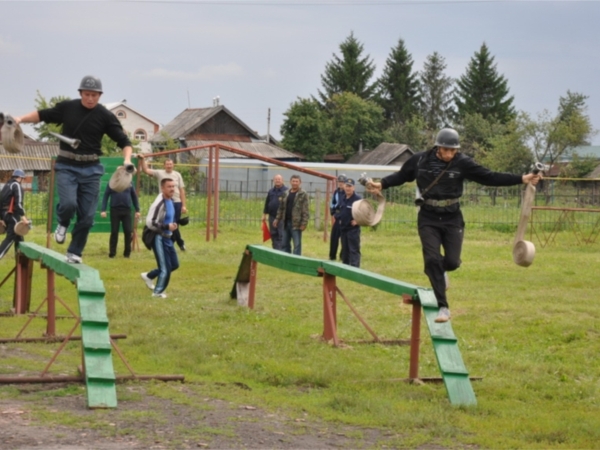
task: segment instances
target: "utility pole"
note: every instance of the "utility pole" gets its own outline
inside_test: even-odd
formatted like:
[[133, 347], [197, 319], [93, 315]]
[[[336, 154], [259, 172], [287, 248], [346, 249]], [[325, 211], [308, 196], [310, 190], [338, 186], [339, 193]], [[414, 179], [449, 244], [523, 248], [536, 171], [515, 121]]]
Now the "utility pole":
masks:
[[267, 129], [266, 140], [268, 144], [270, 141], [270, 108], [268, 108], [267, 126]]

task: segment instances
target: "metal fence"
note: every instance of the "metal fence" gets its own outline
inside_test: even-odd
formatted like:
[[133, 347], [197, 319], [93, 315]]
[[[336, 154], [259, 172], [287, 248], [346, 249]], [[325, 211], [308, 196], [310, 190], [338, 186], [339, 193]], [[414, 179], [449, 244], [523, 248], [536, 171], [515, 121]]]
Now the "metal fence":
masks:
[[[283, 173], [285, 179], [289, 178], [291, 171], [279, 168], [247, 165], [241, 168], [232, 167], [221, 169], [219, 180], [219, 222], [244, 226], [257, 226], [261, 219], [266, 191], [270, 188], [273, 173]], [[461, 203], [466, 222], [471, 226], [480, 226], [509, 231], [514, 230], [519, 219], [523, 186], [493, 188], [466, 182]], [[600, 208], [600, 180], [581, 180], [553, 179], [544, 181], [538, 186], [535, 205], [560, 209], [573, 209], [571, 213], [579, 227], [594, 227], [598, 221], [597, 214], [588, 214]], [[403, 224], [412, 224], [416, 222], [417, 210], [414, 205], [415, 187], [413, 183], [384, 191], [387, 201], [384, 217], [378, 228], [391, 229]], [[206, 220], [207, 204], [205, 166], [197, 165], [189, 167], [179, 165], [175, 167], [182, 173], [186, 182], [187, 204], [191, 221], [202, 222]], [[325, 180], [303, 176], [302, 187], [309, 193], [311, 200], [311, 226], [322, 230], [326, 211]], [[48, 212], [48, 192], [32, 192], [25, 193], [25, 206], [28, 217], [38, 226], [46, 223]], [[155, 178], [141, 175], [138, 192], [143, 213], [158, 195], [158, 186]], [[557, 210], [548, 209], [536, 211], [536, 222], [542, 226], [551, 226], [556, 223]], [[363, 186], [357, 185], [357, 194], [369, 198]], [[395, 168], [388, 168], [381, 176], [393, 172]]]

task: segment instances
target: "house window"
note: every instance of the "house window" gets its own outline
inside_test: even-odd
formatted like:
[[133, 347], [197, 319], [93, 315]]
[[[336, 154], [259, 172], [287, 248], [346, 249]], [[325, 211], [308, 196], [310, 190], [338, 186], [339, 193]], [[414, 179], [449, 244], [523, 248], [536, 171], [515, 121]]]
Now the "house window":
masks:
[[116, 116], [120, 119], [125, 119], [126, 117], [126, 112], [122, 110], [118, 110], [116, 113]]
[[145, 141], [147, 140], [147, 136], [146, 131], [142, 130], [143, 129], [139, 129], [135, 131], [134, 135], [134, 139], [141, 141]]

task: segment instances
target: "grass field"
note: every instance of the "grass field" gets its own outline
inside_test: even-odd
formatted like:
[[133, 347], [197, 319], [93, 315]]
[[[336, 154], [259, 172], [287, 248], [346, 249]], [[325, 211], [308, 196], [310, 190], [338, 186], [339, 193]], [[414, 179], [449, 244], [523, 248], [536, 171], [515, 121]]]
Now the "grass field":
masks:
[[[143, 249], [129, 260], [108, 258], [108, 234], [92, 234], [83, 261], [100, 271], [106, 290], [111, 333], [128, 334], [119, 346], [138, 374], [184, 374], [187, 382], [214, 397], [321, 420], [390, 430], [394, 447], [441, 446], [451, 448], [600, 448], [600, 313], [598, 308], [600, 244], [578, 245], [571, 232], [559, 232], [554, 245], [542, 248], [536, 240], [537, 253], [534, 264], [526, 269], [512, 263], [512, 234], [467, 228], [461, 269], [452, 273], [449, 299], [453, 326], [465, 364], [473, 376], [484, 378], [473, 383], [478, 406], [460, 409], [450, 405], [443, 385], [412, 385], [400, 381], [409, 375], [409, 347], [358, 343], [371, 337], [340, 299], [338, 303], [338, 334], [346, 345], [339, 349], [319, 340], [323, 327], [321, 280], [259, 265], [256, 306], [251, 312], [228, 297], [246, 244], [260, 244], [261, 229], [222, 227], [216, 242], [204, 242], [204, 229], [194, 225], [183, 230], [188, 251], [180, 254], [181, 268], [173, 273], [167, 299], [154, 299], [138, 275], [155, 267], [152, 253]], [[392, 230], [362, 231], [362, 268], [414, 284], [429, 286], [423, 271], [420, 245], [414, 227], [408, 226]], [[410, 336], [410, 307], [402, 304], [399, 298], [340, 279], [337, 284], [381, 339], [404, 339]], [[19, 348], [22, 357], [2, 360], [1, 374], [41, 372], [37, 356], [50, 356], [53, 350], [46, 345], [12, 344]], [[433, 378], [439, 374], [426, 327], [422, 326], [420, 376]], [[72, 342], [53, 365], [52, 373], [74, 374], [81, 357], [78, 343]], [[305, 256], [327, 258], [329, 248], [318, 231], [308, 230], [302, 239]], [[26, 319], [21, 317], [0, 317], [1, 337], [13, 337]], [[45, 271], [37, 270], [34, 275], [34, 308], [45, 297]], [[58, 294], [76, 309], [75, 291], [66, 280], [59, 279], [56, 288]], [[155, 390], [163, 397], [184, 403], [175, 383], [165, 383]], [[12, 283], [0, 288], [0, 312], [11, 308]], [[44, 332], [45, 322], [36, 318], [25, 334], [36, 338]], [[55, 423], [69, 423], [73, 420], [59, 411], [43, 419]], [[9, 255], [0, 262], [2, 278], [15, 263]], [[27, 239], [45, 245], [45, 235], [36, 228]], [[0, 386], [0, 398], [19, 395], [9, 386]], [[71, 320], [58, 320], [59, 331], [65, 333], [73, 325]], [[116, 355], [112, 356], [119, 375], [128, 373]]]

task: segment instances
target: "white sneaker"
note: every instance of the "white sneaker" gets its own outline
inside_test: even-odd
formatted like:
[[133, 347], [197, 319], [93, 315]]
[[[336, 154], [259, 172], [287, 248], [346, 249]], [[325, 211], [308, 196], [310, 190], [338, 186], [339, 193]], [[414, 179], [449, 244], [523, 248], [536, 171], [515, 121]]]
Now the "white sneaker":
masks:
[[65, 242], [67, 230], [67, 227], [63, 226], [59, 224], [56, 229], [54, 236], [55, 241], [59, 244], [63, 244]]
[[449, 321], [451, 316], [450, 317], [450, 312], [448, 308], [446, 307], [440, 307], [438, 315], [435, 320], [436, 323], [443, 323]]
[[67, 253], [66, 256], [66, 262], [71, 263], [77, 264], [81, 264], [83, 262], [82, 257], [79, 256], [71, 253]]
[[144, 281], [146, 285], [149, 289], [154, 290], [155, 287], [151, 279], [147, 276], [148, 274], [148, 273], [141, 273], [141, 277]]
[[164, 293], [153, 293], [152, 296], [154, 298], [167, 298], [167, 295]]

